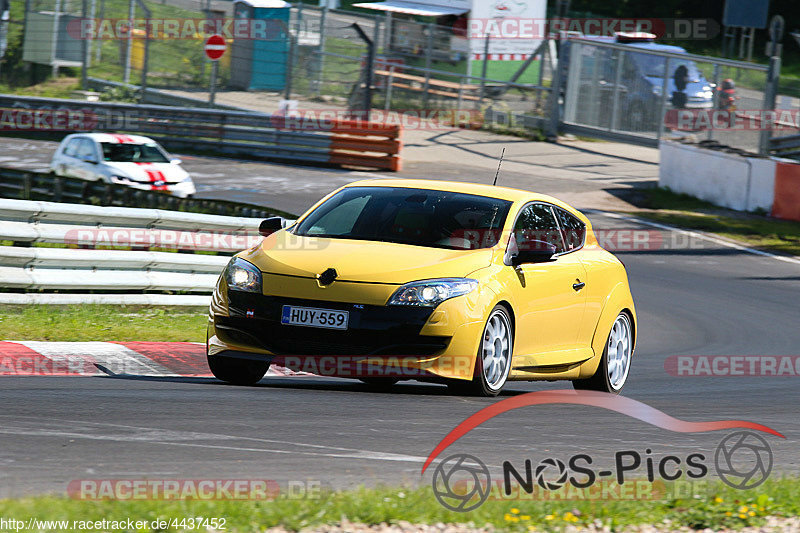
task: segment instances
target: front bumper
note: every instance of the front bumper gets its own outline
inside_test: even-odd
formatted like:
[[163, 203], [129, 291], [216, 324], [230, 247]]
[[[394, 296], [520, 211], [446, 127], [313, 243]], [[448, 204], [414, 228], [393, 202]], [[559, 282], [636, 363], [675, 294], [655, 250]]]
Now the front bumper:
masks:
[[[289, 369], [336, 377], [353, 377], [446, 378], [471, 379], [477, 351], [476, 346], [482, 332], [482, 321], [444, 320], [449, 305], [459, 311], [463, 304], [450, 300], [435, 308], [357, 304], [273, 296], [231, 290], [226, 292], [227, 313], [213, 305], [209, 319], [208, 356], [239, 356], [246, 353]], [[338, 330], [281, 324], [281, 313], [284, 305], [349, 311], [349, 326], [347, 330]]]

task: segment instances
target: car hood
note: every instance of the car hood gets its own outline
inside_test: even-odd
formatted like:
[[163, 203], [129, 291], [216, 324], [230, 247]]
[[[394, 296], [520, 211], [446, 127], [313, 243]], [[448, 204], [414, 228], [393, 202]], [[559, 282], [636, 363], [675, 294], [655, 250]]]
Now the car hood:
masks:
[[349, 281], [398, 285], [416, 280], [449, 277], [463, 277], [471, 272], [489, 265], [492, 255], [492, 249], [468, 250], [455, 250], [382, 242], [297, 236], [287, 231], [280, 231], [262, 240], [261, 244], [245, 252], [241, 257], [253, 263], [265, 273], [314, 278], [329, 268], [335, 268], [340, 282]]
[[120, 175], [125, 176], [136, 181], [148, 182], [162, 180], [170, 182], [176, 182], [181, 181], [190, 175], [178, 165], [170, 163], [150, 163], [118, 162], [104, 161], [103, 164], [106, 170], [111, 174]]

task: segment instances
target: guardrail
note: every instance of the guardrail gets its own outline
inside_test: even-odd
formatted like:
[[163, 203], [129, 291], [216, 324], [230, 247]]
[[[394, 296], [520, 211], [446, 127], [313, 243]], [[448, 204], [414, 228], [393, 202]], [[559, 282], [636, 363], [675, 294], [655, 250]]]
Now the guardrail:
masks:
[[288, 213], [256, 205], [220, 200], [189, 198], [178, 198], [163, 192], [134, 189], [123, 185], [88, 181], [77, 178], [65, 177], [10, 168], [0, 167], [0, 198], [10, 198], [20, 200], [35, 200], [82, 203], [109, 206], [154, 208], [231, 216], [254, 217], [265, 218], [271, 216], [292, 217]]
[[[0, 297], [0, 303], [123, 303], [136, 304], [157, 303], [173, 305], [201, 305], [209, 301], [190, 294], [141, 294], [146, 291], [210, 294], [220, 273], [233, 253], [261, 241], [257, 229], [262, 218], [232, 217], [151, 209], [110, 207], [18, 200], [0, 199], [0, 241], [12, 241], [16, 246], [0, 246]], [[164, 249], [191, 251], [212, 250], [226, 255], [193, 254], [158, 251]], [[65, 291], [70, 294], [23, 293], [19, 291]], [[35, 243], [61, 244], [67, 247], [37, 247]], [[102, 291], [101, 294], [79, 294], [74, 291]], [[130, 249], [96, 249], [103, 246], [125, 247]], [[123, 294], [136, 290], [139, 294]]]
[[800, 135], [790, 135], [792, 136], [774, 137], [769, 139], [769, 147], [770, 153], [779, 157], [791, 157], [800, 155]]
[[[153, 137], [171, 149], [187, 148], [231, 155], [297, 162], [307, 162], [365, 167], [396, 171], [401, 169], [401, 127], [365, 121], [328, 119], [323, 116], [293, 118], [254, 112], [101, 102], [17, 96], [13, 95], [0, 95], [0, 108], [12, 108], [17, 113], [24, 113], [28, 110], [65, 110], [81, 113], [68, 120], [71, 129], [63, 131], [113, 131], [139, 134]], [[26, 131], [53, 132], [52, 128], [36, 128], [36, 119], [25, 117], [21, 124], [34, 124]]]

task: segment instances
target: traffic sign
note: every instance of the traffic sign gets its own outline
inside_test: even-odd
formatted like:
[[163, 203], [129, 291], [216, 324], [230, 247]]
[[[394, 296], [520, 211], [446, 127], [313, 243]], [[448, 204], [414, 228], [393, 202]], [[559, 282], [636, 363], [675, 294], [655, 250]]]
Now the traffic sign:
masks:
[[210, 60], [215, 61], [219, 60], [226, 51], [227, 47], [225, 40], [220, 34], [216, 34], [210, 36], [206, 41], [204, 48], [205, 53]]

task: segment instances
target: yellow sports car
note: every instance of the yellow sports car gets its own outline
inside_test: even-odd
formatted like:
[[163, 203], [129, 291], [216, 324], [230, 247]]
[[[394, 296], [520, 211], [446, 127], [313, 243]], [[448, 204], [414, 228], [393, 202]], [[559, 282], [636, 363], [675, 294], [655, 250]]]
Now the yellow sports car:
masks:
[[636, 341], [636, 315], [625, 268], [617, 258], [598, 245], [587, 217], [555, 198], [525, 191], [486, 185], [424, 180], [371, 180], [352, 183], [326, 196], [286, 229], [278, 217], [261, 223], [262, 243], [234, 256], [218, 280], [209, 311], [207, 353], [209, 366], [217, 378], [235, 384], [254, 384], [264, 376], [271, 363], [316, 374], [355, 377], [372, 384], [389, 386], [401, 378], [446, 383], [460, 393], [496, 396], [508, 380], [571, 380], [575, 388], [619, 393], [627, 379]]

